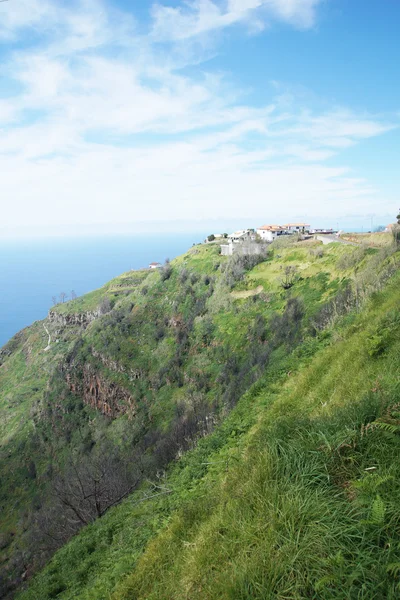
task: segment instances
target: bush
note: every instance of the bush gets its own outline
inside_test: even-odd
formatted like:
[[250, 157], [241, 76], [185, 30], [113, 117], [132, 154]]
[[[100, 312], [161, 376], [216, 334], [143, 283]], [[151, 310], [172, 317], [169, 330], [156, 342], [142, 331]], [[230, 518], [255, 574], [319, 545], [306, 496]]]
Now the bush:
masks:
[[351, 252], [343, 254], [343, 256], [338, 260], [337, 265], [338, 269], [342, 271], [348, 270], [353, 268], [359, 265], [359, 263], [363, 260], [366, 255], [366, 247], [359, 247], [358, 248], [354, 248]]
[[[393, 226], [392, 231], [393, 238], [394, 242], [397, 246], [400, 245], [400, 219], [399, 219], [397, 224]], [[400, 216], [400, 215], [398, 216], [399, 218]]]
[[300, 335], [301, 326], [304, 313], [304, 308], [301, 299], [297, 297], [293, 297], [288, 300], [284, 313], [281, 315], [276, 315], [271, 319], [270, 326], [271, 332], [274, 337], [274, 344], [278, 346], [283, 343], [289, 345], [297, 342]]
[[99, 310], [102, 315], [109, 313], [111, 311], [112, 307], [111, 301], [108, 296], [105, 296], [102, 300], [99, 306]]
[[313, 248], [309, 250], [310, 257], [318, 259], [322, 258], [324, 255], [324, 251], [322, 247], [316, 247], [318, 248]]
[[282, 275], [280, 279], [280, 284], [283, 289], [287, 290], [291, 288], [295, 283], [298, 279], [298, 271], [297, 267], [290, 265], [282, 267]]
[[181, 268], [178, 274], [179, 282], [182, 284], [184, 284], [187, 280], [189, 276], [189, 272], [188, 269], [184, 268]]
[[165, 281], [167, 280], [171, 277], [173, 270], [173, 269], [169, 261], [167, 260], [164, 265], [160, 270], [160, 273], [161, 281]]
[[268, 253], [261, 253], [256, 255], [242, 254], [235, 254], [229, 258], [223, 267], [224, 275], [224, 283], [231, 288], [238, 282], [242, 280], [246, 271], [250, 270], [260, 263], [265, 261]]

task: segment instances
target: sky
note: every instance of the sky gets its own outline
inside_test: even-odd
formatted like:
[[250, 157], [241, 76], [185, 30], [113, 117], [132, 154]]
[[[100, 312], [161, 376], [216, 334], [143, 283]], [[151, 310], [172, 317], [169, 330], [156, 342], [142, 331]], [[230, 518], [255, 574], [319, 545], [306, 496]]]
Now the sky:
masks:
[[0, 3], [0, 236], [64, 235], [109, 232], [203, 229], [208, 225], [215, 229], [305, 219], [316, 226], [342, 226], [361, 229], [392, 222], [399, 209], [400, 80], [398, 76], [400, 3], [392, 0], [119, 0], [10, 0]]

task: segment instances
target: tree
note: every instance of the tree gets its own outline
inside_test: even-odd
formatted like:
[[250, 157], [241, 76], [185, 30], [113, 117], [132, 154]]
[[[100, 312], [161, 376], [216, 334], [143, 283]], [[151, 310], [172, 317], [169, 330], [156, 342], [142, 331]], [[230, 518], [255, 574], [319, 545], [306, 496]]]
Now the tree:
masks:
[[73, 289], [70, 294], [71, 299], [73, 300], [77, 298], [77, 295]]
[[207, 239], [210, 243], [211, 242], [215, 240], [215, 236], [214, 234], [209, 234], [211, 235], [208, 235]]
[[137, 487], [143, 475], [143, 469], [140, 456], [133, 453], [128, 460], [123, 460], [116, 450], [106, 446], [98, 456], [80, 457], [73, 461], [64, 469], [59, 471], [52, 481], [46, 501], [34, 518], [35, 524], [32, 535], [36, 551], [47, 553], [51, 553], [68, 541], [82, 527], [103, 516], [109, 508], [119, 503]]
[[62, 303], [64, 303], [68, 297], [68, 295], [64, 292], [62, 292], [64, 291], [60, 292], [59, 296], [61, 304]]
[[377, 226], [376, 226], [373, 231], [376, 233], [382, 232], [385, 231], [385, 226], [381, 225]]
[[54, 294], [52, 297], [53, 306], [54, 305], [58, 304], [57, 303], [57, 298]]

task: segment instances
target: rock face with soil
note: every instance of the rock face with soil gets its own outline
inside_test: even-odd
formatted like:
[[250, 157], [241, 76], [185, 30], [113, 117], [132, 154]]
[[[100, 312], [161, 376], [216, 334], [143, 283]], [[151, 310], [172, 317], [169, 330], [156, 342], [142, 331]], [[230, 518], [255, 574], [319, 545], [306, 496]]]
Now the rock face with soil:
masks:
[[68, 386], [71, 391], [82, 398], [84, 403], [99, 411], [103, 414], [111, 418], [127, 413], [131, 415], [135, 414], [135, 404], [134, 400], [129, 392], [116, 383], [108, 380], [101, 374], [96, 371], [91, 365], [87, 363], [83, 367], [81, 375], [77, 377], [73, 370], [66, 373], [66, 381]]
[[64, 327], [69, 326], [74, 326], [87, 327], [89, 324], [100, 316], [100, 309], [95, 311], [90, 311], [79, 313], [59, 313], [55, 311], [49, 311], [47, 319], [50, 323]]

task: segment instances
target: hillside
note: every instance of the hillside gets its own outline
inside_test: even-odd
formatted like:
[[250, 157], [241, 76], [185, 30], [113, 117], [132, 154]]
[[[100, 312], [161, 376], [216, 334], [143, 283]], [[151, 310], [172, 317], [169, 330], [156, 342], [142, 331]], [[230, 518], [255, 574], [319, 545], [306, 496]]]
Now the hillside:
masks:
[[218, 245], [196, 246], [158, 272], [128, 272], [88, 295], [55, 307], [46, 320], [23, 330], [2, 349], [0, 357], [0, 447], [1, 557], [3, 595], [11, 595], [55, 554], [48, 564], [17, 597], [22, 599], [179, 598], [396, 598], [400, 560], [397, 457], [399, 438], [399, 256], [394, 247], [372, 248], [304, 242], [285, 245], [277, 243], [262, 257], [220, 257]]

